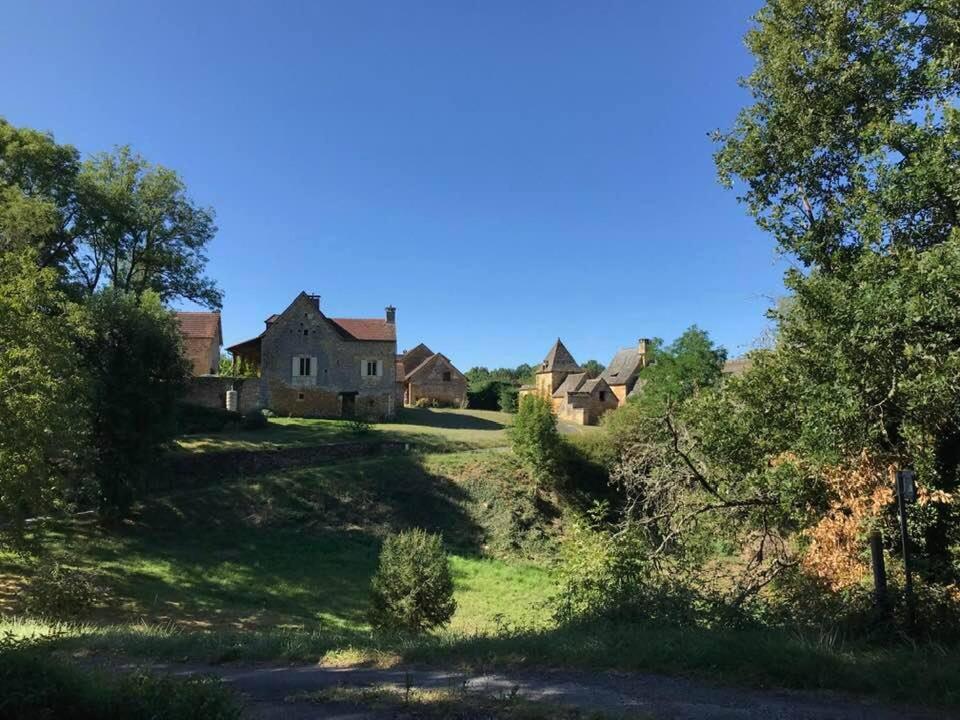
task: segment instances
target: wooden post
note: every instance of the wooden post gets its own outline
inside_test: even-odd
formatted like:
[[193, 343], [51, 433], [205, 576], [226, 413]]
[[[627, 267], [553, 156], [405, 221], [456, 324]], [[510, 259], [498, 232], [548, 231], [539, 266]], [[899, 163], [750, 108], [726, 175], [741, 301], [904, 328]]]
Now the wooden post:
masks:
[[895, 467], [891, 466], [891, 474], [895, 484], [897, 494], [903, 558], [905, 577], [904, 586], [908, 629], [912, 630], [914, 625], [914, 609], [912, 575], [910, 560], [909, 534], [906, 511], [907, 500], [904, 496], [904, 488], [901, 474], [897, 472]]
[[870, 543], [873, 573], [875, 592], [875, 603], [878, 610], [884, 615], [887, 608], [887, 583], [881, 535], [879, 531], [873, 531], [870, 536]]

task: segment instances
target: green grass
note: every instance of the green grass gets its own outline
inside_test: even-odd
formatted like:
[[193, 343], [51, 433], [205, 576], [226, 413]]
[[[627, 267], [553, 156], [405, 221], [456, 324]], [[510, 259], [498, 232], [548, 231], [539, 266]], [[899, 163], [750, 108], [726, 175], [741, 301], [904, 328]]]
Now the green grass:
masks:
[[386, 440], [407, 442], [424, 451], [452, 451], [501, 447], [510, 444], [505, 429], [512, 423], [513, 415], [492, 411], [445, 409], [422, 409], [406, 408], [401, 410], [395, 422], [372, 424], [369, 433], [361, 435], [355, 433], [349, 422], [343, 420], [302, 418], [271, 418], [268, 427], [258, 430], [186, 435], [177, 440], [178, 451], [191, 453], [275, 449], [313, 446], [346, 441], [376, 442]]
[[[960, 706], [960, 655], [937, 646], [877, 648], [839, 645], [772, 632], [738, 632], [625, 625], [555, 626], [547, 601], [556, 588], [550, 562], [560, 541], [567, 511], [559, 499], [536, 494], [510, 452], [482, 451], [380, 457], [293, 470], [151, 498], [121, 527], [105, 528], [89, 520], [54, 524], [44, 533], [35, 556], [0, 554], [0, 637], [6, 629], [18, 636], [51, 631], [45, 622], [21, 618], [23, 590], [38, 562], [56, 559], [94, 571], [105, 589], [104, 600], [87, 624], [68, 628], [43, 643], [72, 652], [105, 652], [137, 657], [222, 662], [231, 660], [390, 664], [421, 663], [477, 669], [516, 666], [552, 666], [682, 673], [743, 685], [856, 691], [891, 700]], [[384, 534], [411, 526], [442, 532], [451, 556], [458, 610], [450, 627], [417, 639], [377, 635], [365, 623], [367, 592]]]
[[[553, 533], [555, 519], [537, 508], [521, 471], [507, 453], [488, 452], [375, 458], [317, 468], [305, 468], [153, 498], [138, 508], [131, 520], [120, 528], [104, 528], [91, 519], [49, 527], [40, 546], [40, 558], [64, 562], [94, 572], [106, 598], [91, 619], [100, 623], [130, 622], [171, 623], [190, 629], [337, 628], [363, 631], [369, 584], [385, 533], [416, 526], [443, 533], [450, 552], [459, 608], [450, 627], [455, 631], [487, 631], [504, 622], [540, 626], [549, 615], [542, 605], [553, 589], [550, 572], [541, 559]], [[20, 588], [29, 577], [36, 558], [0, 554], [0, 607], [10, 614], [22, 611]]]

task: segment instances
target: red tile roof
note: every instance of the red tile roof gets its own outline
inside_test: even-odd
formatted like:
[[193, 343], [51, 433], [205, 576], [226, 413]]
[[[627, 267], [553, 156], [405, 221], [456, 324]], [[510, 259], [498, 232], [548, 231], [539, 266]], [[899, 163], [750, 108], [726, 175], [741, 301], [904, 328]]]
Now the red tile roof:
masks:
[[364, 319], [328, 318], [358, 340], [379, 341], [396, 341], [396, 329], [395, 324], [387, 322], [383, 319]]
[[212, 338], [222, 342], [221, 334], [220, 313], [216, 312], [176, 312], [180, 327], [180, 331], [184, 338]]

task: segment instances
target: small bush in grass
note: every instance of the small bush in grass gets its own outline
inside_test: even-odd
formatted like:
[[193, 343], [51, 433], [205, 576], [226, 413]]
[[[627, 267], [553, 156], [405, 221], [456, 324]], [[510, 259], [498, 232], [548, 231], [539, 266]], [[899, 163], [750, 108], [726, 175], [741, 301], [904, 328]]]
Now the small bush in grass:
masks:
[[241, 430], [257, 430], [266, 428], [269, 424], [268, 419], [261, 410], [252, 410], [243, 415], [240, 424]]
[[376, 627], [383, 630], [419, 633], [445, 625], [455, 613], [456, 605], [453, 595], [453, 583], [441, 536], [430, 534], [419, 528], [389, 536], [384, 543], [380, 556], [380, 564], [372, 582], [370, 621]]
[[371, 423], [366, 418], [360, 417], [353, 417], [347, 421], [347, 426], [353, 435], [364, 436], [370, 433], [371, 429]]
[[26, 606], [28, 611], [35, 615], [58, 620], [77, 620], [87, 615], [96, 603], [101, 591], [89, 573], [55, 563], [41, 569], [28, 586], [26, 593]]

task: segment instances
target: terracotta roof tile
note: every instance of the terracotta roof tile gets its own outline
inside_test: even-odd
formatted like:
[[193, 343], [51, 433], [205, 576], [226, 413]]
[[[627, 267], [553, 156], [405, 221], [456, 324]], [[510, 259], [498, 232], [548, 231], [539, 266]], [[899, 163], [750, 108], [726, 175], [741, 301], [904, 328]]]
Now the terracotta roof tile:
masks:
[[179, 322], [181, 334], [186, 338], [213, 338], [222, 342], [221, 336], [220, 313], [214, 312], [176, 312], [177, 318]]
[[338, 318], [328, 318], [356, 339], [372, 341], [396, 341], [396, 327], [394, 323], [389, 323], [384, 319], [360, 319]]

